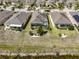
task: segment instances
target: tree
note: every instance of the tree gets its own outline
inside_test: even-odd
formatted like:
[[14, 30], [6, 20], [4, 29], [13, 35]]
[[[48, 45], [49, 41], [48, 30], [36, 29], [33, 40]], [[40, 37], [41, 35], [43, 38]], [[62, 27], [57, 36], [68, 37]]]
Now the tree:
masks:
[[6, 9], [7, 6], [6, 5], [2, 5], [4, 6], [2, 7]]
[[51, 7], [54, 9], [58, 8], [57, 7], [56, 3], [52, 3]]
[[3, 5], [3, 2], [1, 1], [0, 5]]
[[10, 5], [13, 3], [9, 2], [7, 3]]
[[23, 2], [22, 4], [21, 2], [17, 7], [19, 8], [23, 8], [24, 6]]
[[16, 10], [15, 9], [15, 7], [12, 7], [12, 11]]
[[37, 33], [39, 33], [39, 35], [43, 35], [44, 31], [42, 26], [39, 26], [38, 31], [37, 29]]
[[79, 9], [79, 2], [77, 2], [74, 7], [76, 11], [77, 10]]
[[72, 6], [72, 3], [69, 3], [69, 8], [73, 7]]
[[64, 10], [64, 3], [58, 3], [58, 8], [62, 10], [63, 8]]
[[36, 0], [31, 4], [32, 5], [28, 8], [31, 10], [35, 10], [37, 6], [36, 1]]
[[18, 9], [24, 8], [24, 4], [22, 2], [18, 1], [14, 6], [16, 8], [20, 8]]

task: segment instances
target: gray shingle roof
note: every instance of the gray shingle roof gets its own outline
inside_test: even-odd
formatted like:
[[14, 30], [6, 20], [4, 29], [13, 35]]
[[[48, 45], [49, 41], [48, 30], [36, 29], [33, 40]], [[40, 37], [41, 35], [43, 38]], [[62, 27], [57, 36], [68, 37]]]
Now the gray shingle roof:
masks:
[[34, 3], [35, 0], [26, 0], [26, 3]]
[[79, 12], [70, 12], [70, 13], [74, 18], [79, 25]]
[[70, 12], [71, 15], [79, 15], [79, 12]]
[[0, 11], [0, 25], [3, 24], [4, 24], [4, 22], [8, 20], [8, 18], [15, 12], [5, 10], [4, 11]]
[[28, 19], [28, 18], [31, 13], [22, 12], [18, 13], [14, 18], [14, 16], [10, 18], [6, 23], [5, 21], [5, 25], [16, 24], [14, 25], [18, 24], [16, 25], [21, 25], [25, 24]]
[[54, 3], [56, 0], [48, 0], [48, 4]]
[[55, 24], [71, 24], [71, 23], [67, 17], [66, 17], [65, 13], [56, 12], [52, 12], [54, 13], [51, 13], [52, 20], [53, 20]]
[[43, 5], [45, 1], [46, 0], [37, 0], [36, 3], [38, 7], [41, 3]]
[[32, 20], [32, 24], [43, 24], [43, 26], [45, 22], [48, 22], [47, 17], [45, 13], [41, 13], [37, 12], [36, 18], [35, 18], [33, 22]]
[[[23, 2], [23, 1], [34, 1], [34, 0], [0, 0], [0, 1], [11, 1], [12, 2], [22, 1]], [[75, 0], [67, 0], [67, 2], [74, 2]], [[66, 0], [58, 0], [59, 2], [62, 2]], [[45, 1], [45, 0], [36, 0], [40, 2], [40, 1]], [[48, 1], [55, 1], [55, 0], [48, 0]], [[56, 0], [57, 1], [57, 0]], [[79, 1], [79, 0], [78, 1]]]
[[13, 2], [17, 3], [19, 1], [23, 3], [32, 3], [36, 0], [0, 0], [0, 1], [9, 2]]

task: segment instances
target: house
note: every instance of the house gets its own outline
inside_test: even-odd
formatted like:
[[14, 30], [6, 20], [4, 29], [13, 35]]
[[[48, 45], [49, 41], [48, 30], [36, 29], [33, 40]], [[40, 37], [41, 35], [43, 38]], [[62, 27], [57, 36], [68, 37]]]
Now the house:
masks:
[[2, 25], [12, 16], [14, 12], [13, 11], [3, 10], [4, 11], [0, 11], [0, 25]]
[[68, 17], [65, 15], [65, 12], [53, 12], [51, 13], [50, 13], [53, 21], [57, 28], [63, 28], [67, 27], [72, 26], [72, 24]]
[[41, 36], [47, 33], [48, 31], [48, 21], [46, 13], [36, 12], [32, 15], [34, 15], [32, 19], [31, 25], [31, 29], [29, 33], [31, 34], [29, 35], [31, 35], [34, 36], [32, 35], [37, 36]]
[[31, 24], [32, 27], [37, 27], [41, 26], [45, 28], [48, 28], [48, 22], [47, 15], [45, 13], [37, 12], [36, 11], [36, 15], [34, 16], [36, 16], [33, 20]]
[[18, 2], [18, 0], [2, 0], [2, 2]]
[[17, 3], [18, 1], [22, 3], [31, 4], [36, 0], [0, 0], [0, 1], [5, 2], [10, 2]]
[[17, 14], [13, 16], [8, 20], [4, 23], [5, 27], [5, 31], [7, 29], [19, 30], [23, 30], [23, 29], [25, 25], [28, 20], [28, 19], [31, 14], [31, 13], [26, 12], [28, 13], [24, 12], [21, 12], [17, 13]]
[[48, 0], [48, 4], [51, 5], [52, 3], [56, 3], [56, 0]]
[[26, 4], [30, 5], [34, 3], [36, 0], [26, 0]]
[[46, 0], [37, 0], [36, 3], [37, 6], [40, 6], [44, 5], [45, 1]]

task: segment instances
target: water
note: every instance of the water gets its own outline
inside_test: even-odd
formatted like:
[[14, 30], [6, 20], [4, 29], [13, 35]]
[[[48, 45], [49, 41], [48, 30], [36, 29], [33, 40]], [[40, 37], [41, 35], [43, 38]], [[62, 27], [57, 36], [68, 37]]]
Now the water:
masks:
[[18, 55], [16, 56], [2, 56], [1, 54], [0, 59], [79, 59], [79, 56], [76, 56], [72, 55], [74, 56], [69, 55], [57, 56], [49, 56], [51, 55], [45, 56], [24, 56], [22, 57]]

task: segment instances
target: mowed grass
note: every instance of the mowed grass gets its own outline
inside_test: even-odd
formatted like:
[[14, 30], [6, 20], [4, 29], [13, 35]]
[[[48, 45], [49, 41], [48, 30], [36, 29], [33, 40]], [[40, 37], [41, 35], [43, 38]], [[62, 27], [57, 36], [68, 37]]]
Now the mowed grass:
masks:
[[58, 37], [58, 32], [57, 28], [56, 28], [54, 23], [52, 19], [50, 14], [47, 15], [47, 16], [49, 24], [50, 31], [48, 32], [52, 33], [53, 36]]
[[25, 27], [24, 32], [29, 32], [31, 28], [31, 24], [32, 18], [32, 12], [31, 15], [29, 17]]
[[17, 50], [17, 46], [13, 46], [7, 45], [0, 45], [0, 50], [7, 50], [5, 51], [9, 50], [7, 51], [13, 51]]
[[27, 32], [29, 32], [31, 29], [30, 25], [31, 27], [30, 23], [30, 21], [24, 31]]
[[[62, 49], [62, 50], [71, 50], [71, 49], [73, 50], [75, 49], [75, 50], [78, 50], [79, 48], [76, 48], [79, 47], [78, 45], [76, 45], [75, 43], [70, 43], [68, 42], [68, 44], [66, 44], [66, 42], [61, 41], [60, 39], [55, 39], [55, 38], [48, 38], [46, 39], [46, 37], [44, 39], [42, 38], [41, 39], [36, 38], [32, 40], [32, 39], [27, 39], [23, 41], [22, 44], [20, 44], [20, 46], [19, 45], [16, 45], [14, 44], [14, 45], [7, 45], [6, 44], [5, 45], [3, 44], [3, 45], [0, 45], [0, 50], [6, 50], [6, 51], [15, 51], [15, 52], [18, 52], [18, 49], [20, 49], [20, 52], [50, 52], [50, 51], [53, 51], [54, 48], [57, 48], [57, 49]], [[75, 44], [76, 45], [76, 47], [73, 47], [73, 49], [72, 49], [72, 46], [73, 46], [72, 44]], [[23, 42], [25, 41], [26, 43]], [[68, 44], [70, 44], [70, 46]], [[33, 40], [35, 40], [33, 41]], [[22, 44], [24, 44], [22, 45]], [[69, 41], [69, 40], [68, 41]], [[27, 41], [27, 42], [26, 41]], [[68, 46], [68, 47], [67, 46]], [[61, 48], [62, 47], [62, 48]], [[63, 48], [64, 47], [64, 48]]]
[[[59, 37], [60, 34], [65, 34], [69, 37], [74, 37], [78, 34], [76, 30], [71, 31], [73, 30], [69, 30], [57, 29], [55, 24], [54, 23], [51, 17], [51, 15], [48, 15], [49, 27], [51, 28], [50, 32], [52, 33], [52, 36], [57, 37]], [[52, 22], [50, 21], [52, 20]]]
[[65, 34], [69, 37], [76, 37], [77, 34], [79, 34], [75, 31], [77, 30], [66, 30], [58, 29], [59, 33], [61, 34]]
[[23, 53], [25, 52], [30, 53], [35, 53], [48, 52], [56, 52], [57, 50], [61, 51], [59, 50], [63, 51], [61, 50], [66, 51], [79, 51], [79, 47], [53, 47], [51, 48], [38, 46], [28, 46], [20, 47], [16, 47], [7, 45], [3, 46], [5, 45], [0, 45], [0, 50], [4, 51], [2, 50], [9, 51], [15, 53], [15, 52], [18, 53], [22, 52], [20, 53], [24, 52]]
[[73, 30], [69, 30], [57, 29], [53, 29], [49, 32], [51, 32], [52, 36], [56, 37], [60, 37], [60, 34], [64, 34], [71, 38], [72, 37], [76, 37], [78, 33], [77, 34], [76, 30], [71, 31]]
[[[12, 43], [12, 45], [10, 45], [8, 44], [8, 45], [6, 43], [4, 43], [2, 45], [0, 45], [0, 48], [1, 50], [6, 50], [6, 51], [15, 51], [15, 52], [18, 52], [18, 49], [20, 49], [20, 52], [50, 52], [50, 51], [53, 51], [54, 48], [61, 49], [61, 50], [71, 50], [71, 49], [73, 45], [72, 44], [74, 44], [74, 42], [73, 43], [67, 43], [70, 44], [70, 46], [66, 44], [67, 42], [60, 40], [59, 38], [56, 37], [56, 38], [55, 37], [53, 38], [50, 32], [48, 32], [50, 35], [46, 35], [41, 37], [34, 38], [30, 36], [28, 37], [28, 35], [27, 34], [22, 34], [22, 35], [20, 35], [20, 37], [18, 36], [18, 38], [16, 40], [12, 40], [15, 41], [18, 40], [17, 43], [19, 43], [19, 44]], [[66, 33], [70, 35], [70, 32], [71, 32], [71, 34], [74, 34], [74, 31], [72, 31], [72, 32], [71, 31], [67, 33], [66, 31], [61, 31], [60, 33], [63, 32], [63, 33]], [[76, 47], [73, 47], [73, 49], [72, 50], [76, 49], [75, 50], [78, 50], [79, 48], [76, 48], [79, 47], [77, 44]], [[17, 35], [14, 35], [13, 37]], [[10, 43], [9, 40], [8, 43]], [[21, 34], [20, 32], [19, 34]], [[71, 40], [70, 39], [68, 41]], [[22, 40], [20, 41], [20, 40]], [[18, 34], [18, 33], [17, 33]], [[11, 36], [12, 36], [12, 35]], [[11, 39], [10, 39], [11, 40]], [[6, 41], [5, 41], [6, 42]], [[20, 43], [19, 43], [20, 42]]]

